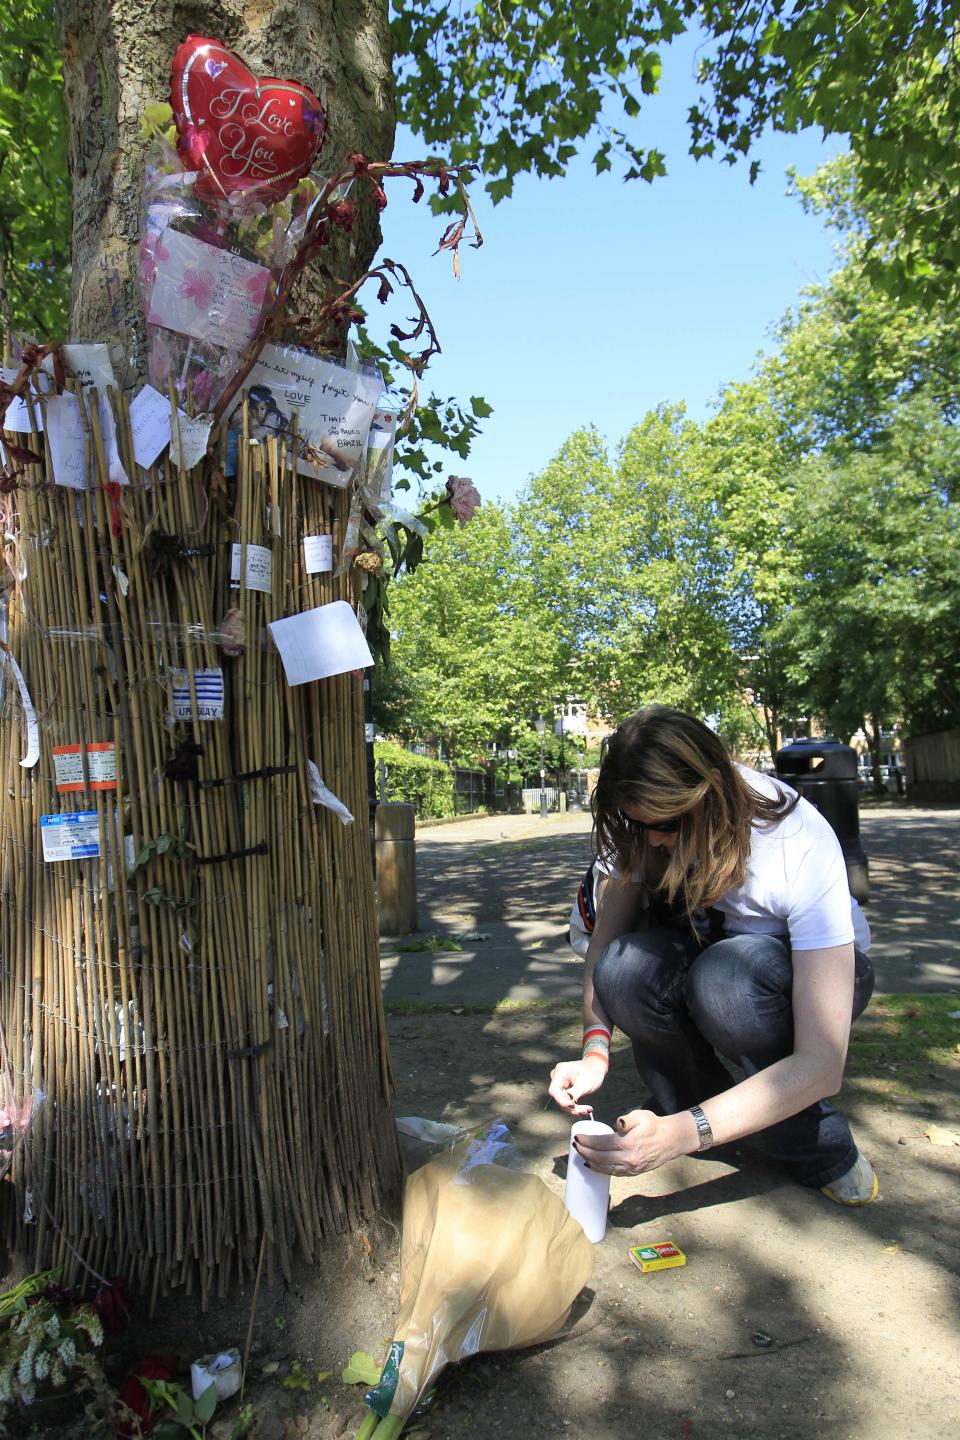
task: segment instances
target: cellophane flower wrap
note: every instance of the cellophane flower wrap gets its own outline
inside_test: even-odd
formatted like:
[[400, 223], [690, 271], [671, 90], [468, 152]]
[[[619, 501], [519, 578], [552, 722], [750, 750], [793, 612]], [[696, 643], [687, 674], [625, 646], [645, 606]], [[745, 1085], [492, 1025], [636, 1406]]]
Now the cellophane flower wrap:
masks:
[[211, 410], [234, 375], [247, 346], [274, 307], [283, 275], [296, 256], [324, 181], [306, 175], [279, 201], [266, 185], [249, 185], [223, 198], [207, 194], [200, 172], [184, 168], [167, 134], [157, 138], [149, 154], [145, 175], [140, 270], [146, 326], [149, 380], [163, 394], [172, 382], [180, 400], [191, 399], [197, 411]]

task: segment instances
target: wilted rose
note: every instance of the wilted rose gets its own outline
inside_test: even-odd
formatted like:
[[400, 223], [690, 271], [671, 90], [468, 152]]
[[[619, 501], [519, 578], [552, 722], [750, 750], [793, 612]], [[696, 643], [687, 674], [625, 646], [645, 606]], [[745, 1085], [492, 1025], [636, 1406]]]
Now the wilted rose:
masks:
[[357, 553], [354, 559], [354, 564], [360, 569], [375, 575], [382, 573], [384, 563], [382, 553], [376, 550], [364, 550]]
[[461, 526], [465, 525], [473, 516], [481, 501], [480, 495], [469, 478], [456, 476], [449, 476], [446, 482], [446, 490], [452, 513]]

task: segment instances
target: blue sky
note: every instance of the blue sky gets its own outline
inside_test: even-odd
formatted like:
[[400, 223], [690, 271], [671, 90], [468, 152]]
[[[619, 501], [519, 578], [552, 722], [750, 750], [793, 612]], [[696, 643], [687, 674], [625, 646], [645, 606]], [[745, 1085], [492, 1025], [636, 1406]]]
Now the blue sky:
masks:
[[[764, 170], [751, 188], [746, 168], [689, 158], [685, 115], [695, 95], [693, 44], [687, 40], [666, 55], [661, 92], [644, 103], [634, 139], [667, 152], [668, 176], [649, 185], [640, 180], [624, 184], [613, 172], [597, 177], [588, 159], [577, 160], [563, 180], [519, 179], [513, 198], [493, 208], [477, 184], [473, 187], [484, 246], [461, 251], [461, 282], [453, 280], [449, 255], [432, 256], [444, 224], [407, 201], [404, 185], [395, 181], [383, 220], [384, 255], [407, 263], [439, 333], [444, 352], [431, 363], [424, 386], [444, 396], [481, 395], [495, 408], [466, 465], [454, 457], [450, 469], [470, 474], [484, 497], [511, 501], [529, 475], [542, 469], [572, 430], [591, 423], [614, 444], [656, 403], [683, 401], [692, 417], [705, 418], [722, 383], [747, 377], [761, 349], [772, 347], [768, 332], [806, 284], [827, 278], [837, 237], [786, 194], [788, 166], [806, 175], [843, 147], [832, 139], [823, 144], [816, 134], [765, 137], [756, 151]], [[398, 135], [396, 158], [418, 159], [424, 148], [407, 133]]]

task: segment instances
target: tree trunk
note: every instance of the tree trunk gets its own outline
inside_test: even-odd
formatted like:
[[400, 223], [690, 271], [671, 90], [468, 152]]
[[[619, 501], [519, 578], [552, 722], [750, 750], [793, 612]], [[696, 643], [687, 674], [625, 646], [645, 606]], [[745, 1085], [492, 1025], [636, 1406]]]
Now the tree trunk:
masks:
[[[210, 37], [237, 51], [256, 74], [296, 78], [314, 91], [326, 108], [329, 127], [318, 164], [330, 171], [352, 150], [374, 159], [390, 158], [394, 135], [394, 97], [386, 0], [287, 0], [273, 5], [266, 0], [233, 0], [180, 7], [155, 6], [147, 0], [62, 0], [60, 9], [73, 202], [71, 339], [119, 341], [127, 358], [126, 384], [146, 375], [145, 337], [139, 279], [139, 247], [145, 143], [139, 129], [146, 105], [169, 98], [171, 56], [189, 32]], [[368, 200], [362, 199], [353, 238], [333, 255], [335, 272], [351, 280], [364, 271], [380, 242], [379, 228]]]
[[[367, 829], [362, 683], [355, 673], [290, 690], [281, 683], [276, 654], [252, 642], [222, 671], [221, 727], [205, 729], [192, 775], [175, 773], [146, 732], [157, 735], [176, 646], [202, 645], [201, 666], [224, 665], [216, 634], [224, 603], [240, 605], [250, 639], [300, 604], [292, 587], [301, 533], [343, 533], [348, 491], [296, 484], [267, 472], [264, 448], [241, 441], [238, 478], [215, 502], [203, 490], [203, 471], [167, 471], [164, 484], [133, 483], [111, 515], [100, 483], [78, 498], [58, 485], [24, 489], [21, 520], [27, 530], [76, 534], [65, 582], [36, 626], [15, 607], [15, 641], [42, 717], [43, 758], [32, 782], [18, 775], [17, 803], [33, 782], [48, 811], [57, 806], [49, 751], [96, 714], [122, 739], [117, 813], [155, 868], [172, 877], [189, 850], [193, 897], [171, 877], [145, 896], [143, 875], [99, 891], [33, 856], [34, 890], [16, 892], [25, 930], [35, 915], [56, 914], [50, 975], [35, 968], [23, 1015], [5, 1015], [47, 1095], [18, 1187], [31, 1192], [40, 1223], [18, 1233], [38, 1264], [62, 1263], [67, 1281], [79, 1280], [78, 1263], [154, 1291], [198, 1281], [202, 1296], [252, 1276], [267, 1249], [290, 1279], [294, 1254], [309, 1260], [332, 1233], [359, 1227], [398, 1198], [400, 1161], [392, 1112]], [[394, 122], [386, 0], [316, 0], [158, 8], [137, 0], [64, 0], [61, 11], [74, 207], [72, 340], [117, 341], [128, 362], [113, 364], [120, 383], [130, 390], [147, 371], [138, 256], [145, 146], [138, 127], [146, 104], [168, 97], [170, 57], [188, 32], [207, 35], [237, 50], [257, 73], [297, 78], [318, 93], [329, 114], [323, 169], [338, 169], [348, 151], [389, 159]], [[144, 563], [149, 528], [216, 558], [222, 535], [275, 547], [275, 589], [265, 597], [245, 589], [226, 602], [217, 559], [196, 560], [172, 579]], [[56, 619], [56, 603], [70, 607], [86, 566], [93, 576], [88, 651], [79, 681], [85, 705], [69, 707], [53, 668], [42, 669], [42, 634], [87, 636]], [[347, 281], [365, 271], [379, 240], [375, 214], [360, 201], [355, 228], [331, 267]], [[311, 803], [308, 755], [357, 818], [346, 828]], [[358, 598], [350, 575], [317, 581], [311, 605]], [[171, 824], [147, 832], [135, 819], [145, 796], [160, 797]], [[122, 985], [88, 1020], [71, 957], [87, 987]], [[13, 925], [15, 871], [8, 867], [0, 916]], [[118, 608], [111, 578], [122, 576], [132, 602]], [[203, 830], [223, 795], [227, 825]], [[52, 894], [75, 895], [82, 903], [42, 908]], [[70, 663], [84, 648], [69, 639], [59, 642]], [[133, 1040], [116, 1040], [129, 1015]], [[160, 681], [145, 690], [146, 668]]]
[[885, 787], [882, 775], [882, 740], [881, 723], [875, 715], [870, 715], [867, 730], [868, 745], [872, 760], [872, 777], [874, 794], [885, 794]]

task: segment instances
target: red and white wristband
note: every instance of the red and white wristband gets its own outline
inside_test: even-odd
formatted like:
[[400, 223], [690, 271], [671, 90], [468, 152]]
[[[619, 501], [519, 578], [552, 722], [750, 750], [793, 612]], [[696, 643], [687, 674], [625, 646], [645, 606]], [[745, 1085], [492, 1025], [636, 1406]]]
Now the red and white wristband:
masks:
[[594, 1026], [585, 1030], [583, 1034], [582, 1051], [582, 1059], [597, 1058], [601, 1060], [606, 1068], [609, 1064], [611, 1036], [611, 1031], [604, 1026]]

